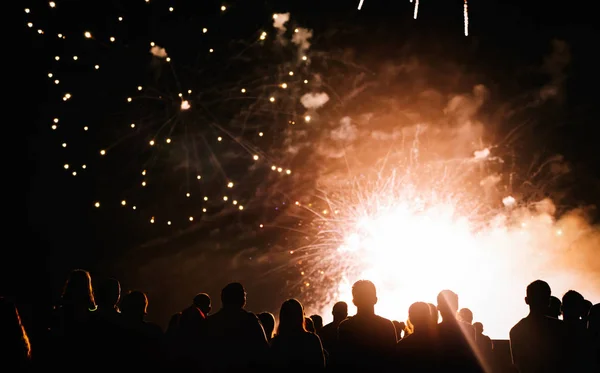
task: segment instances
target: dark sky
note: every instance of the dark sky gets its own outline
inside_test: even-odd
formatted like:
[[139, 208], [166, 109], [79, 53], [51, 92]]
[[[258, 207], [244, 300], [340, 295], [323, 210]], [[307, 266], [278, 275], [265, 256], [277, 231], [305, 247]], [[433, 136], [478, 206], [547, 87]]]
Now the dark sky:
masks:
[[[27, 99], [29, 106], [19, 114], [18, 121], [27, 131], [27, 230], [9, 233], [18, 244], [5, 244], [8, 248], [3, 250], [2, 291], [24, 304], [52, 302], [69, 269], [79, 267], [102, 271], [101, 265], [117, 251], [127, 250], [143, 239], [144, 233], [128, 231], [132, 225], [112, 226], [112, 216], [96, 217], [90, 205], [83, 203], [93, 185], [74, 184], [57, 166], [63, 161], [49, 128], [58, 90], [46, 76], [53, 63], [52, 56], [61, 53], [62, 44], [54, 35], [58, 32], [79, 37], [82, 30], [92, 29], [97, 36], [117, 35], [119, 39], [144, 40], [148, 30], [161, 29], [166, 39], [170, 36], [168, 15], [149, 14], [143, 0], [129, 1], [57, 1], [57, 9], [51, 9], [43, 2], [22, 5], [31, 7], [31, 15], [20, 11], [23, 25], [18, 32], [24, 43], [24, 53], [19, 59], [25, 86], [29, 92]], [[462, 36], [462, 0], [421, 1], [418, 21], [412, 20], [412, 5], [407, 1], [365, 0], [362, 11], [356, 9], [358, 1], [349, 0], [305, 1], [244, 1], [228, 3], [235, 12], [237, 26], [218, 36], [224, 40], [234, 35], [240, 36], [269, 22], [268, 15], [275, 12], [289, 12], [302, 24], [315, 30], [315, 36], [333, 30], [362, 30], [362, 36], [343, 41], [360, 53], [367, 53], [380, 45], [392, 49], [410, 39], [423, 41], [422, 53], [429, 53], [436, 43], [456, 45], [457, 53], [477, 50], [458, 59], [467, 66], [479, 66], [484, 63], [489, 71], [502, 71], [520, 64], [540, 64], [553, 38], [565, 40], [571, 48], [572, 60], [569, 71], [565, 103], [565, 127], [555, 135], [557, 151], [598, 175], [597, 150], [593, 134], [598, 111], [595, 103], [597, 80], [597, 21], [588, 4], [535, 1], [470, 1], [470, 37]], [[191, 6], [187, 4], [196, 2], [151, 0], [155, 7], [186, 9], [189, 14], [206, 12], [206, 22], [218, 22], [214, 10], [220, 3], [211, 1]], [[113, 20], [120, 14], [124, 15], [128, 26], [118, 31]], [[130, 77], [123, 73], [112, 76], [115, 85]], [[123, 66], [135, 65], [126, 58], [135, 58], [124, 52]], [[96, 100], [111, 99], [101, 92], [96, 92]], [[95, 109], [94, 116], [110, 115], [111, 108], [102, 113]], [[41, 36], [36, 33], [37, 25], [45, 30], [46, 35]], [[36, 25], [33, 29], [25, 27], [30, 20]], [[180, 49], [185, 49], [186, 39], [182, 37]], [[96, 49], [81, 53], [98, 54]], [[75, 89], [83, 89], [82, 82]], [[84, 105], [84, 110], [94, 110]]]

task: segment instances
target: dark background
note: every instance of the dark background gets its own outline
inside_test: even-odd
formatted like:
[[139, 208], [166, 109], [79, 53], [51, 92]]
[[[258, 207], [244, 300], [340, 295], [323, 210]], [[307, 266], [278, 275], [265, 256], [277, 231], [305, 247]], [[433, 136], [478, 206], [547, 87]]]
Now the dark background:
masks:
[[[570, 45], [572, 57], [560, 121], [564, 124], [556, 129], [548, 144], [555, 152], [562, 154], [593, 181], [598, 178], [597, 123], [597, 44], [598, 36], [597, 21], [591, 4], [536, 1], [469, 1], [470, 37], [463, 37], [462, 1], [421, 1], [418, 21], [412, 21], [412, 5], [407, 1], [365, 0], [362, 11], [356, 11], [357, 1], [241, 1], [230, 5], [241, 8], [240, 29], [258, 28], [270, 13], [289, 12], [317, 34], [325, 30], [349, 28], [365, 30], [362, 37], [346, 41], [360, 51], [367, 51], [381, 43], [392, 45], [410, 39], [423, 41], [423, 53], [438, 44], [455, 43], [457, 54], [474, 49], [478, 53], [466, 53], [462, 59], [464, 65], [485, 66], [490, 72], [510, 69], [519, 64], [540, 64], [549, 50], [550, 41], [555, 38], [564, 40]], [[27, 106], [13, 118], [5, 117], [15, 127], [24, 128], [27, 145], [27, 162], [19, 173], [23, 177], [8, 176], [6, 183], [17, 181], [18, 189], [26, 189], [26, 230], [18, 224], [5, 234], [6, 242], [2, 251], [2, 275], [0, 292], [16, 300], [27, 323], [43, 321], [43, 315], [31, 310], [45, 309], [56, 300], [68, 272], [73, 268], [82, 268], [111, 275], [106, 269], [114, 256], [130, 250], [148, 238], [145, 233], [129, 230], [130, 226], [115, 227], [107, 224], [111, 217], [97, 218], [91, 206], [80, 202], [90, 190], [74, 184], [55, 166], [62, 163], [48, 127], [52, 110], [48, 97], [55, 94], [55, 88], [46, 77], [56, 47], [49, 37], [40, 38], [33, 30], [24, 26], [29, 18], [36, 24], [58, 24], [56, 19], [50, 22], [50, 11], [44, 1], [21, 6], [31, 8], [36, 17], [29, 17], [20, 10], [23, 26], [17, 32], [23, 43], [23, 51], [16, 57], [19, 80], [27, 92]], [[86, 19], [93, 23], [100, 34], [104, 19], [116, 9], [130, 12], [143, 5], [143, 0], [120, 2], [81, 1], [57, 2], [59, 7], [69, 3], [71, 13], [62, 13], [58, 22], [64, 24], [63, 32], [87, 29]], [[586, 181], [581, 186], [580, 202], [591, 203], [597, 201], [597, 186]], [[140, 30], [161, 25], [140, 24], [130, 30]], [[174, 6], [179, 9], [186, 2], [175, 2]], [[273, 232], [269, 239], [277, 240], [277, 233]], [[9, 205], [15, 199], [7, 195]], [[202, 6], [219, 6], [209, 2]]]

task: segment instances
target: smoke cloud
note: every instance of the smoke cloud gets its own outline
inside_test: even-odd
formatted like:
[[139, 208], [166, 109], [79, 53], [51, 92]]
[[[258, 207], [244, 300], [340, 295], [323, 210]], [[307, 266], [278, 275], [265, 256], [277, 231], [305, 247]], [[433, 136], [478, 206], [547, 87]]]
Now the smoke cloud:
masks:
[[273, 15], [273, 27], [278, 30], [278, 33], [282, 33], [286, 31], [286, 29], [285, 24], [289, 21], [290, 17], [290, 13], [279, 13]]
[[163, 59], [167, 57], [167, 54], [165, 49], [156, 45], [154, 46], [152, 46], [150, 50], [150, 53], [156, 57]]
[[311, 110], [315, 110], [325, 105], [329, 100], [329, 96], [324, 91], [320, 93], [307, 93], [303, 95], [300, 99], [301, 104], [307, 109]]

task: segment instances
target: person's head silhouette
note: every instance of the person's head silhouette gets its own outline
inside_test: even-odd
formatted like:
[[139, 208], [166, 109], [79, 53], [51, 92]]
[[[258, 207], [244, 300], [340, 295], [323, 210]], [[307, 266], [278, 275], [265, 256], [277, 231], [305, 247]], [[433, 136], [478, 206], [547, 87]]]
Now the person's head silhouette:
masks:
[[536, 280], [528, 285], [526, 289], [526, 293], [525, 302], [529, 307], [531, 313], [539, 314], [543, 314], [545, 315], [550, 304], [551, 290], [550, 286], [544, 281], [540, 280]]
[[92, 281], [89, 272], [82, 269], [76, 269], [71, 272], [64, 288], [61, 298], [61, 304], [65, 306], [86, 307], [91, 310], [96, 310], [96, 305], [92, 285]]
[[479, 335], [483, 334], [484, 328], [483, 329], [483, 324], [480, 322], [477, 322], [473, 323], [473, 326], [477, 335]]
[[431, 310], [428, 304], [424, 302], [415, 302], [409, 307], [408, 314], [408, 318], [409, 324], [414, 331], [415, 332], [420, 332], [418, 331], [429, 329], [431, 325]]
[[119, 281], [113, 278], [109, 278], [102, 281], [94, 288], [95, 298], [97, 305], [100, 310], [107, 309], [115, 309], [120, 299], [121, 293], [121, 287]]
[[583, 296], [578, 292], [573, 290], [569, 290], [563, 295], [562, 302], [562, 307], [563, 319], [568, 321], [573, 320], [579, 320], [583, 314], [584, 304], [585, 300]]
[[313, 321], [312, 320], [310, 317], [305, 317], [305, 329], [310, 332], [314, 333], [316, 332]]
[[123, 298], [121, 302], [121, 310], [122, 314], [128, 318], [133, 319], [138, 319], [142, 320], [147, 313], [148, 301], [147, 295], [140, 291], [129, 291]]
[[221, 299], [223, 308], [240, 309], [244, 307], [246, 303], [246, 293], [244, 287], [239, 283], [235, 282], [227, 285], [222, 289], [221, 294]]
[[320, 315], [314, 314], [315, 315], [311, 315], [310, 318], [312, 320], [315, 330], [315, 332], [319, 333], [323, 326], [323, 320], [321, 316]]
[[346, 302], [341, 301], [334, 304], [332, 311], [334, 322], [338, 322], [338, 323], [344, 320], [348, 317], [348, 306]]
[[374, 312], [374, 307], [378, 300], [377, 298], [376, 289], [375, 285], [371, 281], [365, 280], [360, 280], [355, 282], [352, 288], [353, 302], [357, 308], [357, 314], [363, 313], [365, 312], [370, 313]]
[[456, 319], [459, 304], [458, 301], [458, 295], [450, 290], [443, 290], [438, 294], [437, 299], [437, 308], [441, 316], [443, 321], [447, 321]]
[[200, 293], [195, 296], [193, 300], [193, 304], [199, 309], [200, 309], [205, 316], [207, 316], [211, 310], [211, 300], [208, 294], [204, 293]]
[[275, 325], [275, 320], [274, 315], [268, 312], [263, 312], [258, 315], [258, 317], [262, 325], [265, 332], [265, 334], [268, 340], [272, 338]]
[[562, 304], [560, 299], [554, 296], [551, 296], [547, 314], [546, 315], [550, 317], [557, 318], [561, 315], [561, 308]]
[[301, 303], [295, 299], [289, 299], [282, 303], [279, 315], [279, 322], [277, 334], [280, 335], [284, 335], [301, 332], [306, 332], [304, 311]]
[[463, 308], [458, 311], [458, 319], [462, 321], [469, 324], [472, 324], [473, 320], [473, 314], [471, 310], [467, 308]]

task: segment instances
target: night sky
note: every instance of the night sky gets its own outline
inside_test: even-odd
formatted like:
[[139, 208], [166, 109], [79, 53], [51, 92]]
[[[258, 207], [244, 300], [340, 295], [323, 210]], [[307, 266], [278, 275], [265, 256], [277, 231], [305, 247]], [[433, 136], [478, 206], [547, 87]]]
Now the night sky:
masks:
[[[504, 98], [537, 83], [538, 76], [524, 74], [525, 66], [541, 65], [555, 38], [566, 41], [572, 54], [560, 103], [535, 120], [543, 123], [527, 133], [525, 144], [519, 145], [565, 155], [576, 175], [569, 182], [571, 205], [598, 203], [599, 173], [596, 130], [598, 114], [596, 99], [598, 30], [594, 13], [584, 5], [535, 1], [469, 1], [469, 37], [463, 35], [462, 0], [421, 1], [418, 20], [412, 20], [413, 6], [407, 1], [365, 0], [362, 10], [357, 10], [358, 1], [240, 1], [227, 3], [227, 12], [220, 12], [221, 2], [209, 1], [198, 2], [151, 0], [151, 4], [137, 1], [57, 1], [54, 10], [44, 1], [21, 4], [31, 10], [29, 14], [20, 9], [22, 24], [18, 34], [25, 46], [19, 65], [26, 89], [28, 106], [18, 114], [15, 125], [27, 128], [27, 232], [10, 234], [19, 243], [7, 243], [3, 251], [2, 292], [17, 299], [28, 319], [33, 305], [45, 307], [55, 301], [69, 269], [86, 268], [96, 274], [120, 277], [126, 287], [152, 288], [159, 298], [168, 291], [146, 283], [144, 279], [162, 276], [143, 264], [158, 260], [167, 264], [185, 260], [184, 268], [195, 265], [186, 252], [192, 247], [197, 256], [222, 240], [212, 271], [238, 254], [231, 237], [236, 237], [255, 247], [284, 246], [288, 238], [282, 230], [272, 229], [247, 237], [241, 233], [256, 229], [261, 219], [281, 219], [282, 225], [294, 221], [275, 217], [266, 197], [254, 203], [265, 205], [237, 214], [221, 213], [187, 230], [148, 224], [148, 219], [136, 216], [118, 206], [120, 186], [137, 180], [127, 168], [140, 151], [131, 147], [110, 160], [112, 169], [123, 170], [120, 174], [108, 172], [75, 178], [63, 169], [65, 150], [50, 127], [54, 117], [60, 116], [73, 125], [107, 129], [79, 136], [93, 136], [90, 141], [69, 137], [70, 159], [88, 159], [106, 144], [124, 135], [113, 128], [113, 123], [131, 121], [124, 98], [137, 95], [134, 88], [152, 72], [148, 40], [153, 40], [181, 59], [189, 59], [212, 45], [219, 50], [231, 45], [230, 40], [255, 40], [263, 28], [273, 35], [271, 14], [289, 12], [295, 24], [314, 30], [312, 51], [350, 50], [362, 63], [374, 65], [379, 59], [400, 57], [404, 46], [411, 45], [411, 54], [430, 59], [451, 59], [466, 70], [486, 76], [486, 85], [508, 87], [502, 94]], [[224, 281], [235, 278], [224, 273], [212, 275], [207, 268], [195, 268], [196, 275], [166, 281], [177, 295], [168, 299], [176, 305], [160, 308], [159, 317], [174, 311], [192, 294], [206, 288], [215, 298]], [[218, 74], [198, 84], [235, 87], [234, 80], [251, 71], [235, 70], [225, 78]], [[82, 62], [70, 61], [58, 86], [46, 75], [58, 69], [55, 54], [66, 60], [76, 54]], [[262, 307], [278, 302], [285, 293], [280, 285], [261, 282], [257, 287], [277, 295], [275, 301], [257, 299], [255, 305]], [[276, 187], [293, 197], [294, 189], [310, 187], [310, 181], [304, 180], [288, 184], [277, 182]], [[237, 179], [252, 183], [263, 175], [259, 171], [245, 179], [246, 166], [230, 168]], [[106, 194], [114, 197], [115, 208], [94, 209], [93, 202]], [[192, 36], [207, 25], [211, 40], [198, 47]], [[207, 68], [218, 72], [231, 53], [205, 62]], [[73, 92], [73, 105], [64, 110], [61, 98], [64, 92]], [[169, 196], [174, 186], [166, 182], [165, 192], [155, 191], [151, 199]], [[269, 71], [268, 55], [255, 54], [253, 58], [264, 59], [259, 65]], [[85, 40], [83, 32], [90, 29], [97, 40]], [[154, 212], [166, 214], [166, 203], [160, 203]], [[218, 91], [208, 99], [219, 102], [224, 95]], [[95, 63], [101, 65], [98, 76], [91, 70]], [[117, 38], [113, 46], [107, 38], [113, 35]], [[65, 33], [66, 40], [58, 39], [56, 33]], [[274, 134], [270, 144], [279, 144]], [[217, 110], [236, 110], [228, 106]], [[297, 169], [304, 166], [296, 160]]]

